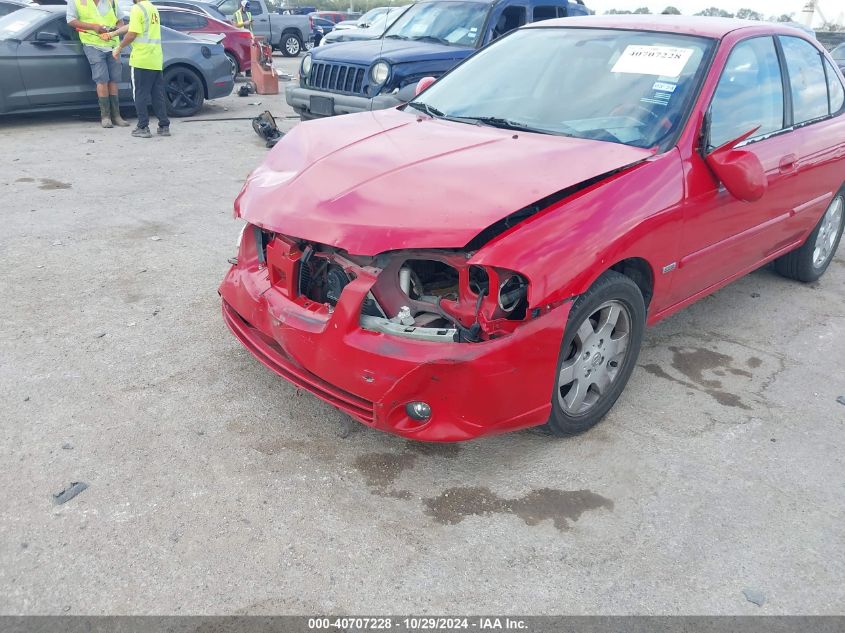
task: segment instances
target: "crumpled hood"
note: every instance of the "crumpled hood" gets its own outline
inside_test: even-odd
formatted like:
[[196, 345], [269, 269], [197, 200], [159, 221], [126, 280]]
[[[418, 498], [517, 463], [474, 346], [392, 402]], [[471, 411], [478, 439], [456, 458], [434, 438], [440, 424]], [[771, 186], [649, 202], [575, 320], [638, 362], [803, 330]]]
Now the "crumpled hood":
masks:
[[312, 48], [311, 54], [314, 61], [320, 61], [341, 62], [351, 64], [369, 65], [380, 59], [385, 60], [393, 64], [408, 61], [418, 62], [432, 60], [451, 59], [460, 60], [468, 56], [475, 50], [470, 48], [450, 46], [431, 42], [414, 42], [406, 40], [390, 39], [372, 39], [363, 41], [338, 42], [338, 46]]
[[251, 174], [235, 204], [240, 217], [267, 230], [338, 247], [352, 254], [369, 255], [405, 248], [461, 248], [482, 230], [504, 217], [551, 194], [650, 157], [653, 152], [620, 144], [512, 131], [434, 119], [397, 110], [383, 110], [301, 123], [271, 150], [264, 162]]

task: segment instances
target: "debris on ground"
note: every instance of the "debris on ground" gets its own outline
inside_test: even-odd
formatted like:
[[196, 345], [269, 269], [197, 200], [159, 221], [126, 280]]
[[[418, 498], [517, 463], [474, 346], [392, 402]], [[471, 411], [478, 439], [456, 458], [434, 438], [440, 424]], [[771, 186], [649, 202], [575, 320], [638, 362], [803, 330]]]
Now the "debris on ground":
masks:
[[94, 335], [94, 338], [98, 338], [96, 339], [103, 338], [106, 334], [106, 332], [102, 331], [104, 332], [99, 332]]
[[746, 599], [750, 602], [758, 606], [762, 606], [765, 602], [765, 596], [761, 591], [747, 588], [743, 589], [743, 593]]
[[60, 240], [56, 240], [52, 242], [53, 247], [54, 246], [60, 246], [62, 245], [62, 241]]
[[841, 404], [844, 405], [845, 405], [845, 395], [840, 395], [842, 396], [837, 397], [836, 401]]
[[160, 236], [154, 235], [155, 236], [151, 236], [150, 239], [152, 241], [160, 241], [162, 238]]
[[265, 144], [267, 148], [272, 148], [284, 135], [278, 128], [273, 116], [268, 110], [259, 115], [252, 120], [252, 125], [254, 130], [259, 136], [265, 140]]
[[71, 450], [74, 448], [72, 444], [68, 442], [66, 442], [62, 444], [61, 448], [64, 450]]
[[59, 505], [63, 504], [72, 499], [84, 490], [88, 488], [87, 484], [83, 482], [71, 482], [70, 486], [58, 493], [54, 493], [53, 496], [56, 504]]

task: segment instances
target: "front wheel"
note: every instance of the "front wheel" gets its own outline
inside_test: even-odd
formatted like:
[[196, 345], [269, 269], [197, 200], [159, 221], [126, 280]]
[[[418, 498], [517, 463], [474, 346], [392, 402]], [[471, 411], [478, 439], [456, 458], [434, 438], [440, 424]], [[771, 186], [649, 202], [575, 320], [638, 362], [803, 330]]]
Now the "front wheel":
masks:
[[799, 248], [775, 260], [775, 267], [778, 273], [789, 278], [804, 282], [813, 282], [820, 278], [827, 268], [834, 257], [845, 227], [845, 187], [836, 194], [826, 211], [804, 244]]
[[557, 366], [554, 391], [552, 395], [552, 413], [545, 427], [554, 435], [567, 436], [583, 432], [597, 424], [613, 406], [629, 380], [639, 354], [645, 323], [645, 307], [643, 297], [637, 285], [629, 278], [615, 271], [606, 271], [589, 290], [577, 299], [570, 313]]
[[167, 69], [164, 73], [165, 94], [168, 114], [174, 117], [186, 117], [195, 115], [201, 110], [204, 100], [204, 87], [199, 75], [191, 69], [183, 66], [177, 66]]
[[302, 49], [302, 42], [298, 36], [294, 34], [286, 34], [282, 36], [281, 47], [282, 52], [285, 57], [294, 57], [299, 55]]

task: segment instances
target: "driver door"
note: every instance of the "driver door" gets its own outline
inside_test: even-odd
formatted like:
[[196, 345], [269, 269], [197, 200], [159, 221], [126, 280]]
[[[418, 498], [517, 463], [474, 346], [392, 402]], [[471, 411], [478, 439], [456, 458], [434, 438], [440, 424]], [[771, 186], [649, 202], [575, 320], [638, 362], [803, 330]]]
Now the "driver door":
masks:
[[[30, 34], [18, 47], [18, 61], [28, 98], [32, 107], [97, 103], [95, 85], [92, 80], [90, 66], [84, 54], [76, 31], [67, 25], [64, 13], [42, 25]], [[50, 33], [60, 37], [58, 42], [36, 42], [36, 33]]]
[[793, 183], [799, 150], [795, 146], [794, 132], [788, 131], [782, 71], [773, 38], [765, 36], [740, 41], [730, 54], [710, 104], [710, 150], [726, 143], [759, 126], [755, 136], [740, 147], [759, 158], [767, 177], [768, 185], [762, 199], [752, 202], [743, 202], [731, 195], [713, 175], [701, 155], [693, 155], [688, 173], [689, 193], [685, 207], [681, 254], [673, 283], [676, 302], [723, 283], [737, 274], [747, 272], [784, 245], [781, 230], [796, 202]]

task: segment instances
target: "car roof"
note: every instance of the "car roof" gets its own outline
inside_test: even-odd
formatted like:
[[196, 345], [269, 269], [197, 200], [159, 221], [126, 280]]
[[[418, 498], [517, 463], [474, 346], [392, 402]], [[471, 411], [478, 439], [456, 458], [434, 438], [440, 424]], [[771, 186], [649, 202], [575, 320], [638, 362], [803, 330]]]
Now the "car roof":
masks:
[[793, 33], [798, 30], [794, 27], [768, 22], [715, 17], [664, 15], [641, 15], [626, 14], [622, 15], [609, 15], [575, 16], [532, 23], [526, 28], [549, 27], [604, 28], [613, 29], [653, 31], [694, 35], [718, 39], [736, 30], [753, 28], [767, 30], [773, 33]]

